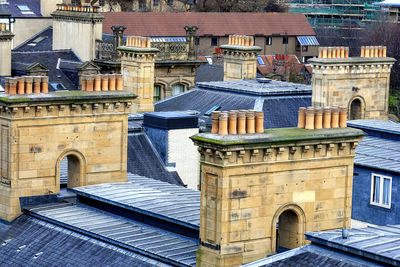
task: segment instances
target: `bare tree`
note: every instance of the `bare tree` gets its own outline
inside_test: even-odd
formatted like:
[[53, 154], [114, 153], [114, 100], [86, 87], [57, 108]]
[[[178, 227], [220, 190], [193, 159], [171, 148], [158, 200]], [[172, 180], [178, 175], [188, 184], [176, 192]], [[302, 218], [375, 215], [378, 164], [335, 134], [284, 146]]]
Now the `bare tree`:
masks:
[[196, 3], [193, 9], [194, 11], [203, 12], [284, 12], [286, 9], [275, 0], [201, 0]]

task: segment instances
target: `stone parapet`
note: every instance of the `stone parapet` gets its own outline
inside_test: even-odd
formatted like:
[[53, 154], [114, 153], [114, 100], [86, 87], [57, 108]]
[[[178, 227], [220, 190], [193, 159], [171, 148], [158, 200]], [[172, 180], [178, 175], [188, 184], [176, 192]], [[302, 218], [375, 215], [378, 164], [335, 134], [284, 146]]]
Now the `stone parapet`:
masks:
[[357, 74], [380, 73], [390, 73], [391, 67], [397, 61], [393, 58], [388, 57], [382, 58], [350, 57], [352, 58], [312, 58], [307, 61], [312, 65], [313, 69], [313, 74]]
[[101, 13], [93, 12], [78, 12], [63, 10], [57, 10], [51, 14], [54, 20], [61, 21], [68, 21], [85, 22], [102, 23], [104, 19], [104, 17]]
[[306, 244], [304, 232], [350, 227], [351, 215], [352, 183], [354, 151], [364, 134], [360, 129], [344, 128], [309, 130], [296, 128], [285, 128], [283, 129], [267, 129], [264, 133], [240, 135], [223, 135], [203, 133], [191, 137], [195, 144], [199, 146], [201, 170], [201, 203], [200, 244], [197, 256], [197, 266], [237, 266], [263, 258], [276, 252], [276, 245], [291, 249]]

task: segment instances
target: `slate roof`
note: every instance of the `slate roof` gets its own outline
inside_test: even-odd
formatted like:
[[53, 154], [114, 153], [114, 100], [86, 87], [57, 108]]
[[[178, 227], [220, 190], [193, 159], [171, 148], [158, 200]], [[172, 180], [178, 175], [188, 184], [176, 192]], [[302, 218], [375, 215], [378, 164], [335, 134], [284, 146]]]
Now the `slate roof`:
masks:
[[348, 126], [358, 128], [364, 130], [368, 135], [361, 141], [356, 149], [356, 156], [354, 162], [355, 165], [377, 169], [385, 171], [400, 173], [400, 123], [390, 121], [372, 120], [353, 120], [347, 122]]
[[10, 225], [0, 224], [0, 265], [5, 266], [93, 266], [169, 266], [167, 265], [139, 254], [108, 243], [97, 240], [59, 226], [36, 219], [26, 215], [22, 215], [12, 222]]
[[11, 10], [8, 3], [0, 3], [0, 16], [6, 17], [10, 17], [11, 15]]
[[128, 135], [128, 157], [127, 168], [128, 172], [166, 182], [178, 185], [183, 186], [184, 184], [176, 171], [168, 171], [166, 167], [157, 152], [144, 132], [130, 132]]
[[200, 66], [199, 66], [196, 71], [196, 75], [195, 79], [196, 83], [199, 82], [221, 81], [223, 81], [224, 75], [224, 71], [223, 66], [215, 65], [205, 64]]
[[[38, 17], [42, 17], [41, 11], [40, 8], [40, 0], [8, 0], [10, 9], [11, 11], [12, 17], [21, 18]], [[18, 9], [18, 5], [23, 5], [28, 7], [30, 11], [24, 11], [19, 8]]]
[[366, 136], [359, 144], [355, 151], [356, 155], [354, 160], [354, 164], [356, 165], [393, 172], [400, 173], [400, 142], [372, 136]]
[[347, 122], [348, 126], [354, 127], [362, 129], [372, 130], [382, 132], [392, 133], [398, 135], [400, 135], [400, 123], [395, 122], [391, 121], [373, 120], [352, 120]]
[[259, 35], [271, 36], [272, 35], [286, 32], [289, 36], [312, 35], [316, 35], [306, 18], [303, 14], [285, 13], [218, 13], [210, 12], [206, 13], [196, 12], [186, 12], [172, 13], [162, 12], [158, 13], [144, 12], [116, 12], [114, 13], [102, 13], [105, 18], [103, 25], [103, 32], [108, 33], [112, 33], [111, 26], [116, 25], [123, 25], [127, 27], [124, 33], [128, 35], [163, 37], [186, 36], [184, 27], [188, 25], [194, 25], [199, 27], [197, 36], [211, 35], [216, 36], [226, 36], [230, 34]]
[[50, 51], [54, 48], [52, 46], [53, 30], [51, 25], [25, 41], [12, 50], [18, 52], [39, 51]]
[[[38, 62], [49, 68], [50, 70], [48, 74], [50, 83], [62, 83], [66, 89], [71, 90], [75, 90], [78, 82], [78, 77], [77, 73], [74, 77], [64, 72], [58, 68], [58, 64], [61, 59], [71, 61], [82, 62], [78, 57], [72, 50], [69, 49], [65, 50], [43, 51], [26, 51], [22, 52], [18, 51], [12, 51], [12, 64], [21, 63], [30, 64]], [[17, 70], [13, 70], [13, 72], [17, 72]], [[23, 73], [15, 73], [20, 75]]]
[[111, 203], [116, 206], [131, 210], [137, 210], [150, 214], [154, 217], [159, 217], [165, 220], [188, 227], [195, 230], [199, 230], [200, 220], [200, 192], [180, 186], [170, 184], [145, 177], [134, 175], [128, 173], [128, 183], [103, 184], [93, 185], [75, 188], [73, 190], [76, 194], [85, 196], [89, 198], [96, 199], [105, 202]]
[[342, 230], [321, 231], [317, 232], [306, 233], [306, 238], [312, 242], [318, 244], [323, 245], [327, 247], [332, 248], [372, 260], [378, 261], [382, 263], [400, 266], [400, 225], [387, 225], [376, 227], [370, 226], [366, 228], [358, 228], [348, 229], [349, 235], [347, 239], [342, 238]]
[[270, 256], [264, 259], [243, 265], [243, 267], [313, 267], [317, 267], [321, 266], [328, 267], [373, 267], [384, 266], [384, 265], [362, 258], [328, 248], [313, 243], [308, 245]]
[[198, 83], [196, 88], [182, 94], [156, 102], [155, 105], [155, 111], [176, 111], [195, 110], [200, 112], [199, 119], [200, 128], [204, 132], [211, 124], [211, 117], [203, 114], [215, 106], [220, 106], [220, 111], [229, 110], [250, 109], [255, 110], [264, 111], [264, 127], [269, 128], [292, 127], [296, 126], [297, 122], [298, 107], [311, 106], [311, 86], [271, 80], [269, 83], [260, 83], [256, 80], [241, 80], [243, 81], [221, 82]]

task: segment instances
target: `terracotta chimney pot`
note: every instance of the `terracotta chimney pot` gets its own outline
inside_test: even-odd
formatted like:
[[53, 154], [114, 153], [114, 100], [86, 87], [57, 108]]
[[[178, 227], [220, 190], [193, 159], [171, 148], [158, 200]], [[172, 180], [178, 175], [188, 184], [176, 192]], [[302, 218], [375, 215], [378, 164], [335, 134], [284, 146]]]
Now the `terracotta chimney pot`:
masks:
[[255, 129], [256, 133], [263, 133], [264, 131], [264, 112], [260, 111], [256, 111], [258, 112], [255, 112]]
[[86, 91], [87, 89], [87, 75], [82, 75], [81, 78], [81, 89], [82, 91]]
[[369, 56], [370, 58], [370, 47], [369, 46], [365, 46], [364, 56], [368, 58]]
[[340, 56], [340, 48], [338, 45], [336, 48], [336, 58], [340, 58], [341, 54]]
[[102, 91], [108, 91], [109, 89], [109, 75], [102, 75], [102, 83], [101, 87]]
[[47, 95], [48, 91], [48, 84], [49, 80], [47, 76], [42, 76], [41, 79], [41, 93], [46, 93]]
[[228, 40], [228, 44], [231, 45], [232, 43], [232, 37], [233, 36], [229, 35]]
[[101, 76], [103, 75], [98, 74], [96, 76], [95, 74], [94, 90], [95, 91], [101, 91]]
[[116, 77], [116, 90], [121, 91], [123, 90], [123, 87], [122, 74], [117, 74]]
[[314, 108], [312, 107], [307, 107], [306, 112], [306, 122], [305, 129], [309, 130], [313, 130], [314, 128]]
[[339, 126], [339, 107], [337, 106], [332, 106], [331, 113], [331, 128], [338, 128]]
[[31, 76], [26, 76], [25, 79], [25, 93], [28, 94], [32, 94], [33, 88], [33, 77]]
[[223, 136], [228, 134], [228, 113], [226, 112], [222, 112], [220, 113], [219, 122], [219, 129], [218, 134]]
[[333, 47], [332, 50], [332, 58], [337, 58], [336, 51], [336, 47]]
[[41, 91], [41, 77], [39, 76], [34, 76], [33, 79], [33, 93], [36, 94], [40, 93]]
[[25, 77], [18, 77], [17, 80], [17, 94], [25, 94]]
[[360, 57], [365, 57], [365, 46], [361, 46], [361, 53]]
[[8, 94], [9, 94], [9, 86], [10, 88], [9, 79], [11, 78], [6, 77], [5, 80], [5, 93]]
[[306, 116], [306, 108], [304, 107], [300, 107], [298, 111], [298, 123], [297, 127], [300, 128], [305, 128]]
[[211, 133], [216, 134], [218, 134], [219, 130], [219, 117], [221, 112], [219, 111], [214, 111], [211, 113], [212, 121], [212, 126]]
[[254, 40], [253, 36], [249, 36], [249, 46], [254, 46]]
[[347, 127], [347, 108], [345, 107], [340, 107], [339, 120], [339, 126], [340, 128], [344, 128]]
[[146, 47], [149, 48], [151, 47], [151, 38], [149, 37], [147, 37], [146, 42]]
[[94, 88], [94, 75], [88, 75], [87, 78], [87, 88], [86, 86], [87, 91], [92, 92]]
[[17, 79], [15, 78], [9, 78], [9, 95], [16, 95], [17, 89]]
[[318, 53], [319, 51], [318, 58], [322, 58], [323, 56], [323, 48], [321, 47], [319, 47]]
[[116, 89], [116, 77], [113, 73], [112, 75], [109, 75], [109, 90], [111, 91], [115, 91]]
[[228, 126], [228, 130], [229, 134], [236, 135], [237, 133], [237, 111], [233, 110], [232, 110], [228, 113], [229, 115]]
[[254, 134], [255, 132], [255, 112], [251, 110], [250, 110], [246, 112], [246, 132], [249, 134]]
[[374, 57], [379, 57], [379, 50], [378, 46], [374, 46]]
[[327, 58], [332, 58], [332, 47], [328, 47], [327, 56]]
[[348, 58], [349, 56], [349, 47], [345, 47], [344, 53], [345, 51], [344, 55], [344, 58]]
[[381, 46], [378, 47], [379, 52], [378, 56], [381, 57], [383, 57], [383, 47]]
[[322, 115], [322, 111], [323, 111], [321, 107], [316, 107], [314, 110], [315, 114], [314, 121], [314, 129], [321, 129], [323, 128], [322, 121], [323, 120]]
[[386, 57], [387, 49], [387, 47], [385, 46], [383, 46], [382, 57]]
[[323, 108], [323, 128], [329, 129], [330, 127], [331, 129], [331, 108], [328, 106], [327, 106]]
[[240, 134], [246, 134], [246, 111], [240, 110], [237, 115], [237, 133]]
[[327, 47], [323, 47], [323, 58], [327, 58], [328, 48]]
[[250, 46], [250, 41], [249, 36], [245, 36], [244, 39], [244, 46]]
[[340, 58], [345, 58], [345, 48], [344, 47], [340, 47]]

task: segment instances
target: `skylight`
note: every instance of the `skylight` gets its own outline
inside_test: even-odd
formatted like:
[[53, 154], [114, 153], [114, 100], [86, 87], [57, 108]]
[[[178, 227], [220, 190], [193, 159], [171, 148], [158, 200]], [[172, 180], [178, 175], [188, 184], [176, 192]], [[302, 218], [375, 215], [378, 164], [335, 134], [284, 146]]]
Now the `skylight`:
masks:
[[17, 5], [18, 9], [20, 10], [22, 14], [34, 14], [31, 10], [27, 5]]

